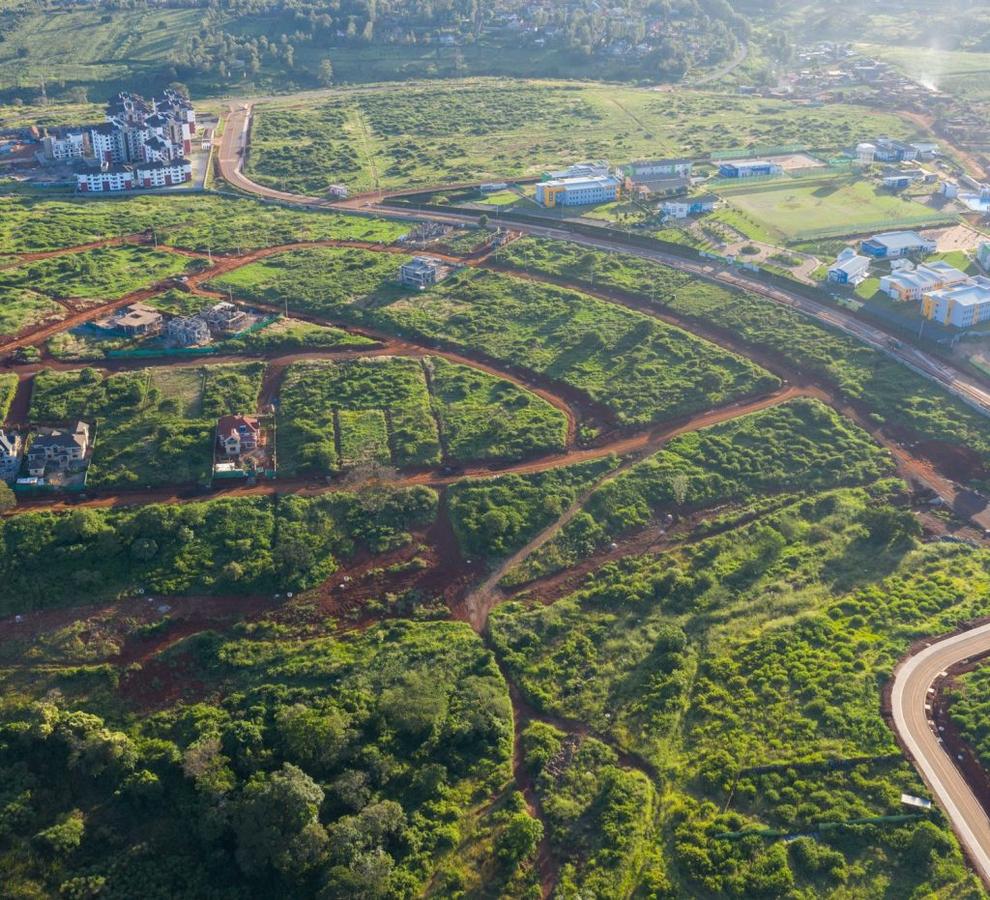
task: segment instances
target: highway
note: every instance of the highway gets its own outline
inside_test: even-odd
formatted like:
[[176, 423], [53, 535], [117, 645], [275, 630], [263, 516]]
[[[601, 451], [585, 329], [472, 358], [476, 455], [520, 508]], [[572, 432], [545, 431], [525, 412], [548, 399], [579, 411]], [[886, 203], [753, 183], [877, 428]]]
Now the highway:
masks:
[[950, 667], [990, 650], [990, 622], [968, 631], [939, 640], [902, 662], [895, 671], [891, 694], [891, 709], [895, 730], [907, 752], [946, 814], [957, 836], [984, 883], [990, 887], [990, 820], [949, 753], [945, 750], [928, 716], [933, 685]]
[[[990, 389], [971, 377], [915, 347], [902, 344], [879, 327], [862, 321], [841, 309], [820, 303], [797, 293], [770, 286], [740, 270], [701, 258], [694, 260], [656, 250], [641, 248], [618, 241], [573, 233], [561, 222], [545, 226], [512, 222], [511, 229], [533, 236], [568, 241], [590, 247], [650, 259], [704, 279], [757, 294], [797, 310], [847, 334], [902, 363], [917, 373], [935, 382], [978, 411], [990, 417]], [[375, 202], [382, 195], [360, 196], [343, 201], [295, 194], [258, 184], [243, 174], [242, 165], [249, 144], [252, 103], [246, 102], [232, 109], [223, 134], [218, 160], [222, 176], [231, 185], [242, 191], [285, 203], [371, 215], [379, 214], [415, 221], [429, 220], [457, 224], [477, 223], [476, 215], [393, 208], [379, 208]]]

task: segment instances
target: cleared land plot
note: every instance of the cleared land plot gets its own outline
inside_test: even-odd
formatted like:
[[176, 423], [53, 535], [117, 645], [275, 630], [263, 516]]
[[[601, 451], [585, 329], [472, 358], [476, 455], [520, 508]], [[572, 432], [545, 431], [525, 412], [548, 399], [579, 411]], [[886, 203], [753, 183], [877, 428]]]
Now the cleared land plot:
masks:
[[280, 393], [280, 452], [283, 471], [335, 471], [371, 463], [384, 463], [402, 467], [437, 465], [444, 459], [462, 462], [487, 459], [517, 459], [533, 453], [563, 449], [567, 424], [564, 415], [541, 399], [495, 377], [434, 357], [422, 361], [400, 357], [378, 357], [342, 362], [296, 363], [288, 368]]
[[159, 243], [181, 248], [222, 253], [242, 251], [296, 241], [342, 239], [389, 243], [408, 231], [407, 225], [383, 219], [290, 209], [254, 200], [211, 196], [132, 196], [108, 199], [76, 198], [69, 196], [52, 198], [49, 194], [23, 189], [0, 196], [0, 253], [43, 251], [75, 246], [122, 235], [140, 233], [153, 228]]
[[155, 250], [149, 247], [124, 245], [93, 249], [74, 254], [43, 259], [0, 271], [0, 296], [7, 292], [32, 291], [55, 299], [79, 298], [103, 301], [117, 299], [133, 291], [185, 271], [190, 261], [186, 258], [163, 250]]
[[407, 87], [400, 93], [391, 88], [338, 93], [331, 99], [277, 101], [257, 106], [247, 174], [265, 184], [318, 194], [340, 179], [356, 190], [489, 180], [537, 175], [547, 168], [588, 158], [624, 159], [665, 156], [702, 156], [710, 151], [745, 146], [780, 146], [800, 143], [829, 154], [856, 142], [864, 133], [909, 136], [915, 129], [895, 116], [837, 103], [820, 110], [778, 101], [693, 92], [669, 93], [610, 85], [477, 79]]
[[191, 483], [209, 478], [212, 462], [215, 419], [227, 413], [249, 413], [255, 411], [264, 365], [258, 362], [240, 365], [152, 368], [102, 377], [94, 368], [73, 372], [42, 371], [36, 376], [31, 403], [30, 420], [40, 423], [56, 423], [79, 419], [96, 425], [95, 443], [88, 484], [100, 487], [130, 487]]
[[397, 283], [398, 269], [409, 257], [344, 248], [314, 248], [275, 255], [234, 270], [210, 282], [210, 286], [225, 291], [229, 289], [246, 300], [278, 306], [288, 302], [290, 309], [330, 316], [358, 319], [360, 315], [351, 307], [357, 304], [366, 306], [372, 296], [375, 305], [407, 294]]
[[847, 178], [810, 178], [768, 183], [725, 187], [719, 189], [719, 195], [746, 218], [779, 240], [790, 241], [808, 240], [812, 238], [916, 227], [950, 221], [954, 218], [915, 202], [881, 190], [869, 182]]

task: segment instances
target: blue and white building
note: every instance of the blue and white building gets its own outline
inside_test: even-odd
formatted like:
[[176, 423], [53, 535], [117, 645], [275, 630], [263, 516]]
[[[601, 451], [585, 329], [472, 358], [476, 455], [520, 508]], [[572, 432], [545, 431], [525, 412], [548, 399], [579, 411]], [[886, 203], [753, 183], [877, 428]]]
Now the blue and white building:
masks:
[[835, 284], [856, 286], [869, 277], [870, 267], [870, 258], [857, 254], [852, 248], [846, 248], [838, 257], [835, 263], [829, 268], [827, 277], [829, 282]]
[[894, 259], [907, 256], [913, 253], [928, 254], [935, 252], [937, 245], [935, 241], [927, 239], [915, 232], [907, 231], [880, 233], [861, 243], [861, 252], [865, 255], [878, 259]]
[[736, 178], [767, 177], [781, 174], [783, 170], [782, 166], [769, 160], [735, 160], [719, 163], [719, 176], [725, 178]]

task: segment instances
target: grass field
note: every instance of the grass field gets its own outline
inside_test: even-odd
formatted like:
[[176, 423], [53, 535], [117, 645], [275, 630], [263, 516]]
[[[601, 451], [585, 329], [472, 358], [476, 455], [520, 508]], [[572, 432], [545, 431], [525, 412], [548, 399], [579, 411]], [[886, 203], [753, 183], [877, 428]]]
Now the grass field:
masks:
[[79, 198], [68, 195], [54, 198], [48, 193], [21, 189], [0, 195], [0, 253], [43, 251], [79, 245], [114, 236], [139, 233], [152, 228], [159, 243], [180, 248], [224, 253], [286, 243], [336, 238], [389, 244], [408, 230], [407, 225], [383, 219], [290, 209], [250, 199], [209, 196], [135, 196], [106, 199]]
[[81, 298], [103, 301], [116, 299], [136, 290], [185, 271], [190, 262], [187, 258], [162, 250], [156, 251], [149, 247], [124, 245], [93, 249], [74, 254], [43, 259], [0, 271], [0, 293], [32, 291], [54, 298]]
[[101, 487], [128, 487], [191, 483], [209, 479], [212, 462], [212, 444], [216, 420], [222, 414], [255, 411], [264, 366], [260, 362], [240, 365], [152, 368], [102, 377], [94, 368], [71, 372], [42, 371], [36, 376], [31, 403], [31, 420], [39, 423], [58, 423], [77, 418], [97, 426], [88, 484]]
[[702, 93], [661, 93], [644, 89], [576, 83], [476, 79], [409, 87], [400, 94], [390, 90], [339, 91], [327, 96], [277, 101], [257, 106], [247, 173], [265, 184], [308, 192], [322, 192], [337, 179], [357, 190], [539, 175], [545, 168], [588, 158], [608, 158], [616, 162], [639, 157], [697, 155], [748, 145], [762, 146], [801, 143], [829, 153], [856, 142], [863, 133], [912, 134], [915, 129], [895, 116], [858, 107], [833, 105], [826, 110], [795, 106], [786, 102]]
[[[756, 239], [769, 237], [789, 242], [830, 235], [841, 235], [916, 227], [950, 221], [954, 218], [915, 202], [882, 190], [867, 181], [841, 177], [837, 178], [812, 178], [720, 188], [718, 192], [744, 220], [738, 229]], [[752, 234], [746, 225], [755, 225], [758, 231]]]

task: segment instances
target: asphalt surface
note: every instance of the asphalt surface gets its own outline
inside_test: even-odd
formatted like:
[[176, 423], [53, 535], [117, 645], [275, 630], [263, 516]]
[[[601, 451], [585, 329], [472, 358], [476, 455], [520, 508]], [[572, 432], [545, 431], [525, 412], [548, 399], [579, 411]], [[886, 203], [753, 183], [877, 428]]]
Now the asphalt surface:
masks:
[[[573, 233], [566, 228], [566, 223], [555, 223], [544, 226], [512, 222], [513, 230], [535, 236], [556, 239], [653, 260], [708, 280], [742, 289], [796, 309], [871, 346], [904, 364], [917, 373], [939, 384], [952, 394], [984, 414], [990, 416], [990, 390], [978, 381], [915, 347], [905, 345], [880, 328], [862, 321], [840, 309], [822, 304], [798, 294], [771, 286], [736, 269], [723, 266], [701, 258], [693, 260], [660, 251], [631, 246], [623, 243]], [[243, 174], [242, 165], [249, 143], [252, 104], [243, 103], [232, 110], [225, 129], [218, 158], [222, 176], [232, 185], [243, 191], [278, 201], [315, 208], [343, 209], [366, 214], [380, 214], [395, 218], [419, 221], [427, 220], [460, 224], [477, 222], [475, 216], [397, 208], [377, 209], [374, 202], [381, 198], [380, 194], [352, 198], [346, 201], [300, 195], [267, 187], [252, 181]]]
[[990, 649], [990, 622], [968, 631], [939, 640], [902, 662], [895, 672], [891, 693], [891, 709], [895, 729], [904, 747], [944, 811], [972, 863], [985, 884], [990, 885], [990, 819], [942, 743], [929, 717], [934, 684], [950, 668]]

